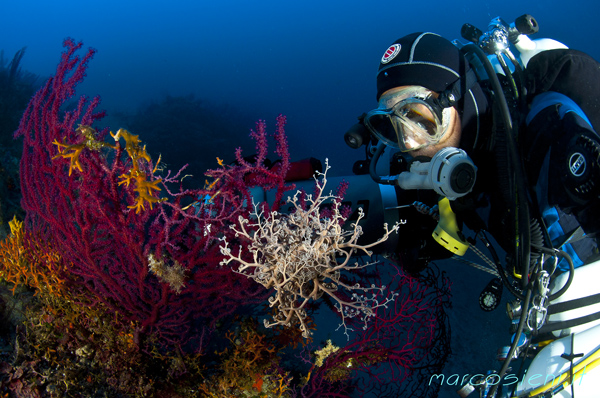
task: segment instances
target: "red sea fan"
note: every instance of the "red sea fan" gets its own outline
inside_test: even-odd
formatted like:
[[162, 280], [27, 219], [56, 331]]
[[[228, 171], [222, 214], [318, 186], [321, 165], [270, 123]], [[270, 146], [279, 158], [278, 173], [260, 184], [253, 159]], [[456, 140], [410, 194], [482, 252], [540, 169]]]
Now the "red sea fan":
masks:
[[[219, 238], [230, 231], [228, 227], [241, 214], [246, 214], [252, 185], [277, 190], [279, 199], [286, 188], [283, 173], [272, 173], [262, 162], [267, 156], [267, 140], [265, 124], [261, 121], [253, 135], [257, 143], [257, 162], [245, 162], [238, 150], [238, 164], [210, 171], [213, 183], [203, 189], [189, 190], [169, 188], [180, 181], [180, 173], [158, 176], [154, 163], [141, 147], [131, 151], [131, 144], [140, 142], [137, 137], [124, 131], [112, 136], [117, 140], [127, 133], [126, 145], [104, 143], [108, 130], [96, 131], [91, 126], [105, 115], [96, 110], [101, 99], [81, 97], [74, 109], [63, 111], [62, 107], [75, 93], [75, 88], [84, 78], [87, 66], [96, 51], [89, 49], [82, 58], [76, 54], [83, 45], [68, 38], [56, 74], [34, 95], [14, 136], [23, 138], [24, 147], [20, 168], [23, 207], [26, 212], [26, 228], [43, 236], [59, 250], [68, 266], [67, 278], [73, 290], [83, 293], [92, 303], [101, 303], [137, 325], [137, 333], [156, 333], [164, 343], [180, 344], [185, 341], [194, 319], [203, 318], [213, 321], [237, 310], [240, 306], [256, 304], [264, 299], [264, 290], [245, 278], [217, 265], [223, 259], [218, 248]], [[284, 172], [289, 166], [289, 155], [284, 131], [285, 117], [278, 118], [276, 153], [282, 158]], [[180, 271], [168, 275], [179, 275], [178, 288], [173, 290], [166, 275], [150, 271], [152, 257], [161, 267], [181, 267]], [[250, 174], [256, 176], [251, 182], [245, 177]]]

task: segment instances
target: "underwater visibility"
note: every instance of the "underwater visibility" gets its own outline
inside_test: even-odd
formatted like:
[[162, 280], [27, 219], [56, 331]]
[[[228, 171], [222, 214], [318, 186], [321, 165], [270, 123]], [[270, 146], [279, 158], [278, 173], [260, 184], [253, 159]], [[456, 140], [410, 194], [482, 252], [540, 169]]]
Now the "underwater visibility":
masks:
[[[241, 110], [188, 95], [163, 95], [161, 100], [146, 100], [135, 110], [104, 110], [100, 96], [81, 96], [97, 60], [97, 50], [68, 36], [53, 74], [43, 78], [23, 69], [24, 47], [10, 59], [0, 56], [0, 397], [280, 397], [482, 397], [491, 398], [594, 397], [600, 368], [600, 293], [597, 286], [600, 222], [600, 65], [592, 56], [551, 38], [539, 38], [540, 24], [532, 15], [524, 14], [511, 21], [493, 17], [484, 29], [465, 22], [456, 41], [426, 30], [403, 32], [380, 53], [373, 80], [377, 102], [357, 113], [343, 137], [345, 148], [322, 157], [328, 141], [305, 134], [307, 144], [300, 145], [290, 115], [250, 119], [260, 99]], [[240, 40], [219, 63], [224, 70], [244, 57]], [[295, 51], [293, 42], [272, 51], [283, 59]], [[221, 88], [228, 96], [242, 98], [242, 88]], [[324, 93], [332, 115], [340, 108]], [[336, 49], [324, 58], [344, 60]], [[345, 76], [341, 66], [332, 79]]]
[[[16, 135], [24, 139], [19, 171], [24, 219], [14, 216], [0, 252], [0, 276], [12, 293], [29, 297], [24, 322], [9, 335], [12, 352], [4, 353], [1, 386], [8, 396], [87, 396], [243, 397], [350, 396], [354, 394], [419, 394], [437, 389], [420, 383], [433, 370], [440, 372], [448, 352], [447, 322], [443, 311], [449, 303], [448, 283], [433, 270], [412, 276], [395, 265], [370, 260], [371, 248], [395, 234], [400, 225], [380, 225], [379, 238], [370, 242], [360, 242], [362, 211], [343, 202], [348, 183], [328, 186], [327, 169], [303, 171], [306, 162], [292, 162], [288, 148], [284, 115], [277, 118], [271, 151], [266, 123], [260, 120], [251, 134], [256, 152], [247, 157], [239, 148], [231, 165], [216, 157], [202, 188], [184, 188], [185, 169], [174, 172], [146, 151], [142, 136], [121, 128], [115, 132], [92, 127], [105, 115], [98, 107], [99, 98], [80, 97], [75, 103], [69, 103], [95, 52], [82, 50], [82, 44], [68, 39], [55, 75], [38, 90], [25, 111]], [[313, 341], [312, 334], [318, 327], [315, 317], [324, 312], [335, 318], [345, 337], [341, 346]], [[285, 176], [297, 174], [312, 182], [301, 190]], [[257, 189], [272, 196], [271, 200], [258, 200]], [[266, 159], [273, 152], [278, 162]]]

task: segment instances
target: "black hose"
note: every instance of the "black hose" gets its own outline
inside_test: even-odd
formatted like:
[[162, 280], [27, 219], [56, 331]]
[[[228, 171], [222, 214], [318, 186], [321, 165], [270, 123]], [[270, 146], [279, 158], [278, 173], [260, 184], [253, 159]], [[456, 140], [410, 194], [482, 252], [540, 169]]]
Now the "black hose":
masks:
[[517, 78], [518, 82], [514, 83], [518, 85], [518, 92], [523, 94], [517, 97], [518, 101], [518, 105], [519, 109], [525, 110], [527, 106], [525, 84], [524, 71], [521, 65], [510, 51], [507, 51], [505, 54], [511, 61], [515, 69], [515, 73], [512, 74], [512, 76]]
[[376, 172], [376, 166], [381, 156], [384, 151], [385, 147], [381, 142], [379, 142], [375, 152], [369, 164], [369, 172], [371, 177], [376, 183], [381, 184], [389, 184], [389, 182], [380, 177]]
[[[525, 325], [528, 313], [528, 311], [522, 310], [517, 330], [515, 334], [514, 339], [506, 358], [498, 374], [500, 380], [502, 380], [505, 374], [509, 367], [511, 360], [515, 353], [520, 341], [519, 341]], [[525, 309], [529, 307], [530, 302], [533, 288], [530, 283], [530, 286], [527, 290], [525, 297], [523, 301], [523, 308]], [[500, 382], [494, 384], [488, 393], [486, 398], [494, 398], [495, 395], [500, 384]]]
[[508, 279], [508, 278], [500, 260], [492, 244], [488, 240], [486, 235], [481, 230], [480, 238], [484, 244], [490, 252], [492, 256], [497, 269], [497, 271], [503, 283], [509, 291], [512, 294], [518, 299], [522, 301], [524, 300], [525, 296], [514, 288]]
[[575, 270], [573, 261], [570, 255], [566, 252], [561, 250], [555, 249], [550, 249], [540, 246], [532, 245], [533, 248], [541, 251], [551, 255], [557, 255], [564, 258], [567, 262], [569, 266], [569, 276], [564, 286], [557, 292], [549, 296], [549, 302], [555, 300], [564, 294], [568, 289], [573, 281], [574, 275]]
[[517, 86], [516, 82], [513, 77], [509, 67], [508, 66], [508, 65], [504, 59], [501, 54], [497, 54], [496, 56], [502, 69], [510, 84], [511, 90], [515, 99], [519, 99], [520, 97], [519, 89]]
[[[470, 52], [479, 58], [489, 78], [494, 94], [494, 98], [497, 102], [505, 129], [506, 144], [510, 169], [509, 181], [514, 183], [516, 198], [514, 207], [515, 237], [515, 267], [521, 271], [521, 286], [526, 293], [523, 302], [523, 308], [528, 308], [531, 298], [533, 286], [528, 280], [531, 242], [529, 223], [529, 205], [527, 199], [527, 187], [525, 182], [523, 166], [520, 161], [514, 136], [511, 114], [501, 85], [492, 65], [484, 52], [476, 44], [468, 44], [463, 47], [463, 51]], [[521, 315], [519, 325], [507, 357], [498, 375], [501, 380], [506, 373], [516, 349], [525, 324], [528, 311], [523, 311]], [[487, 396], [489, 398], [493, 398], [497, 391], [499, 383], [492, 386]]]
[[574, 265], [572, 260], [570, 256], [567, 252], [561, 251], [557, 251], [560, 252], [562, 257], [568, 262], [569, 266], [569, 276], [566, 283], [565, 284], [559, 291], [549, 296], [549, 300], [551, 303], [551, 301], [556, 299], [566, 292], [567, 290], [570, 286], [573, 280], [574, 274]]
[[476, 45], [471, 43], [464, 46], [462, 50], [465, 52], [470, 52], [478, 57], [484, 68], [487, 74], [494, 93], [494, 98], [500, 108], [500, 113], [505, 129], [507, 151], [509, 164], [512, 174], [509, 178], [514, 182], [516, 200], [514, 208], [515, 226], [515, 259], [516, 263], [515, 267], [521, 271], [522, 279], [522, 287], [525, 291], [528, 282], [530, 251], [529, 208], [527, 197], [527, 189], [524, 177], [524, 171], [521, 163], [513, 133], [513, 125], [510, 111], [499, 80], [489, 60], [483, 50]]
[[541, 257], [542, 251], [539, 247], [543, 247], [544, 243], [544, 235], [541, 227], [537, 219], [533, 218], [530, 223], [530, 233], [531, 247], [536, 250], [531, 250], [530, 259], [530, 264], [535, 264], [539, 259]]

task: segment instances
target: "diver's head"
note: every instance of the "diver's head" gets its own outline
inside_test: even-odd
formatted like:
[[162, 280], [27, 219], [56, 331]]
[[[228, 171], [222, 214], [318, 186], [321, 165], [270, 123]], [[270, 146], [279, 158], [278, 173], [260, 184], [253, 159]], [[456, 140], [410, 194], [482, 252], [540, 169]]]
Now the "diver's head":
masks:
[[413, 33], [397, 40], [386, 50], [381, 60], [377, 77], [377, 99], [380, 105], [365, 116], [365, 124], [375, 136], [392, 146], [398, 147], [403, 151], [410, 151], [413, 156], [431, 156], [443, 147], [458, 146], [461, 140], [461, 133], [466, 129], [478, 128], [477, 105], [471, 88], [479, 88], [469, 65], [461, 51], [449, 41], [434, 33]]

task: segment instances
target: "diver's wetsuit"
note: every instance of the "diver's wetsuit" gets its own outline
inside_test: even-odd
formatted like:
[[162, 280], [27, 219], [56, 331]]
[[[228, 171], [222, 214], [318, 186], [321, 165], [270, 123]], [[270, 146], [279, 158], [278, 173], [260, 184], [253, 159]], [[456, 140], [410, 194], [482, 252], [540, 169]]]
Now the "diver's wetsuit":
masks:
[[[600, 70], [600, 64], [584, 53], [573, 50], [561, 49], [544, 51], [531, 58], [525, 71], [525, 78], [528, 94], [528, 109], [524, 117], [512, 119], [523, 121], [518, 129], [520, 149], [527, 182], [530, 188], [532, 215], [541, 215], [554, 245], [570, 254], [576, 267], [598, 259], [597, 237], [600, 230], [600, 137], [596, 132], [600, 126]], [[478, 167], [477, 184], [472, 193], [451, 203], [459, 220], [473, 230], [487, 229], [508, 252], [512, 249], [514, 230], [509, 219], [506, 200], [514, 200], [507, 184], [502, 181], [508, 167], [498, 155], [501, 144], [473, 149], [467, 132], [463, 132], [461, 143]], [[418, 270], [423, 268], [428, 261], [451, 256], [424, 233], [420, 238], [414, 234], [410, 237], [412, 247], [399, 248], [401, 255], [406, 258], [404, 264], [411, 264]], [[480, 115], [484, 131], [492, 131], [492, 119], [498, 116], [493, 112], [493, 99], [488, 95], [488, 101], [491, 105], [484, 115]], [[569, 269], [564, 261], [558, 265], [563, 270]], [[420, 245], [414, 246], [416, 239], [420, 239]]]

